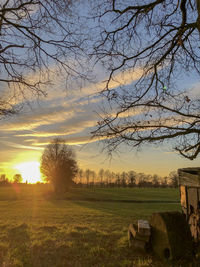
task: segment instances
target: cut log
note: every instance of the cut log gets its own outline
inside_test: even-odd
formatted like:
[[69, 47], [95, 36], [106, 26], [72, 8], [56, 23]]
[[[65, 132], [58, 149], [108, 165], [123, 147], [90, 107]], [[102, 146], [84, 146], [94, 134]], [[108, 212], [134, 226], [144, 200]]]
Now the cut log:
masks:
[[192, 239], [189, 227], [185, 219], [184, 215], [178, 212], [162, 212], [160, 213], [153, 213], [151, 219], [150, 224], [152, 228], [152, 232], [150, 240], [151, 245], [154, 251], [160, 258], [165, 259], [173, 259], [188, 258], [192, 259]]

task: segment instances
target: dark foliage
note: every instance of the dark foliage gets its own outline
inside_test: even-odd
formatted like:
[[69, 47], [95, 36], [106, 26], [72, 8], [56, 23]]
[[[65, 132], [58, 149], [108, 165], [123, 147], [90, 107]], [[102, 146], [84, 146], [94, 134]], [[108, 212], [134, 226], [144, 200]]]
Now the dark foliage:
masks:
[[73, 183], [73, 179], [75, 176], [78, 170], [77, 165], [77, 163], [75, 159], [75, 155], [71, 148], [64, 143], [64, 140], [60, 139], [54, 139], [45, 149], [42, 156], [41, 161], [41, 172], [45, 178], [45, 180], [51, 182], [54, 187], [56, 193], [60, 192], [64, 192], [70, 188]]

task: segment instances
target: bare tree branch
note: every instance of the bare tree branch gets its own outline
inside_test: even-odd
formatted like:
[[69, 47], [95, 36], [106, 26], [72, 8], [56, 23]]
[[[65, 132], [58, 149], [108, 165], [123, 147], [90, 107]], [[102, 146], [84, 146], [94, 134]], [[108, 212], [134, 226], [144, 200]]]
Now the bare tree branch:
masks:
[[[108, 77], [106, 85], [101, 94], [107, 101], [106, 108], [102, 113], [96, 129], [92, 134], [103, 139], [109, 154], [123, 143], [137, 148], [147, 143], [167, 142], [168, 140], [181, 155], [191, 160], [198, 158], [200, 151], [199, 145], [200, 135], [200, 101], [199, 96], [196, 97], [190, 88], [184, 89], [176, 85], [183, 75], [196, 72], [199, 78], [200, 72], [200, 56], [199, 52], [200, 34], [200, 0], [182, 0], [178, 1], [168, 0], [146, 1], [142, 3], [135, 1], [130, 2], [118, 0], [106, 1], [102, 0], [93, 16], [99, 23], [100, 36], [93, 47], [92, 55], [97, 62], [101, 62], [107, 69]], [[133, 74], [133, 81], [131, 85], [125, 85], [126, 81], [119, 82], [119, 87], [112, 88], [112, 82], [119, 73], [130, 71], [134, 74], [139, 69], [143, 70], [141, 76], [135, 80]]]
[[[43, 85], [50, 80], [51, 65], [57, 66], [65, 71], [67, 75], [79, 75], [80, 77], [87, 78], [79, 62], [79, 57], [83, 56], [83, 51], [82, 47], [84, 40], [84, 36], [80, 34], [80, 27], [76, 21], [76, 16], [74, 11], [73, 16], [73, 20], [71, 12], [75, 7], [76, 1], [73, 2], [74, 4], [73, 8], [70, 0], [56, 1], [58, 0], [8, 0], [0, 5], [0, 85], [4, 92], [13, 91], [12, 95], [16, 97], [16, 104], [18, 97], [26, 95], [26, 92], [31, 92], [37, 96], [46, 95]], [[34, 75], [34, 81], [30, 78]], [[0, 100], [4, 98], [0, 94]]]

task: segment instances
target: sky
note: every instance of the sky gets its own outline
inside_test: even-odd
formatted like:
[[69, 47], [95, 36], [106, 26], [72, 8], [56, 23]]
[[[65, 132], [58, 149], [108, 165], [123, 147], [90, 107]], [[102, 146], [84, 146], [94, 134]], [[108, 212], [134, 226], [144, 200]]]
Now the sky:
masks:
[[[38, 101], [33, 101], [32, 97], [30, 97], [29, 105], [26, 105], [20, 113], [14, 116], [1, 118], [0, 123], [0, 174], [6, 173], [8, 178], [12, 178], [14, 174], [21, 173], [22, 168], [19, 166], [26, 166], [29, 172], [33, 172], [30, 168], [30, 162], [34, 162], [39, 167], [40, 158], [46, 145], [54, 138], [59, 137], [64, 138], [67, 144], [71, 146], [75, 150], [78, 166], [84, 170], [88, 168], [97, 171], [102, 168], [117, 172], [127, 171], [131, 170], [148, 174], [157, 174], [162, 176], [166, 176], [171, 172], [183, 167], [188, 167], [199, 166], [199, 159], [192, 161], [185, 159], [171, 149], [170, 145], [157, 146], [153, 145], [144, 147], [139, 152], [130, 147], [121, 146], [119, 154], [114, 153], [112, 159], [108, 158], [106, 151], [102, 151], [103, 146], [100, 141], [91, 138], [91, 131], [94, 130], [98, 119], [98, 113], [103, 105], [102, 98], [96, 93], [103, 87], [103, 77], [99, 74], [99, 81], [92, 84], [87, 83], [81, 88], [77, 87], [72, 83], [67, 85], [67, 89], [62, 75], [54, 77], [54, 83], [47, 88], [48, 96]], [[140, 72], [139, 69], [137, 72], [131, 73], [118, 74], [117, 80], [121, 83], [126, 84], [130, 84], [136, 80]], [[195, 89], [194, 91], [198, 92], [199, 81], [187, 76], [182, 83]], [[112, 88], [118, 87], [118, 83], [113, 83]], [[102, 73], [100, 66], [96, 73]], [[37, 174], [32, 173], [32, 177]]]
[[[25, 180], [28, 172], [30, 176], [38, 175], [30, 168], [31, 164], [39, 168], [39, 164], [41, 156], [45, 147], [53, 138], [60, 137], [66, 140], [67, 144], [73, 147], [76, 153], [77, 161], [80, 168], [85, 169], [89, 168], [96, 171], [102, 168], [117, 172], [127, 171], [131, 170], [148, 174], [156, 174], [165, 176], [179, 168], [186, 167], [200, 166], [199, 158], [191, 161], [180, 156], [177, 152], [173, 151], [169, 142], [161, 146], [153, 145], [144, 146], [139, 152], [130, 147], [121, 146], [118, 154], [114, 153], [112, 159], [108, 158], [106, 151], [102, 151], [103, 147], [102, 141], [92, 138], [91, 133], [95, 128], [99, 119], [98, 114], [101, 113], [101, 109], [104, 104], [103, 99], [97, 94], [105, 85], [104, 81], [105, 77], [104, 69], [100, 65], [96, 65], [96, 69], [93, 70], [97, 77], [97, 82], [93, 83], [85, 82], [80, 88], [76, 83], [76, 79], [67, 80], [67, 85], [64, 74], [51, 76], [53, 83], [45, 88], [48, 94], [46, 98], [34, 99], [32, 95], [28, 96], [29, 104], [26, 104], [19, 114], [9, 117], [0, 118], [0, 175], [6, 173], [7, 177], [11, 179], [14, 174], [24, 171]], [[142, 72], [138, 69], [134, 72], [130, 72], [119, 73], [115, 78], [116, 82], [112, 81], [109, 88], [116, 88], [119, 84], [124, 85], [130, 85], [135, 82]], [[192, 75], [183, 77], [177, 85], [181, 88], [192, 88], [194, 93], [199, 95], [200, 79]], [[39, 74], [35, 73], [31, 80], [37, 79]], [[52, 71], [52, 75], [55, 67], [55, 65], [49, 66]], [[93, 27], [97, 35], [100, 33]], [[81, 5], [81, 11], [84, 11]]]

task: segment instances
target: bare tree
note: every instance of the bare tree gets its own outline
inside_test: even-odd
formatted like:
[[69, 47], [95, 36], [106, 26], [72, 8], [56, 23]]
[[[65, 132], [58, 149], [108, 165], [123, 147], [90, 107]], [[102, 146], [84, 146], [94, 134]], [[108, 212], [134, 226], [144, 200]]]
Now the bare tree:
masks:
[[100, 184], [102, 188], [103, 185], [103, 182], [105, 174], [105, 173], [104, 169], [101, 168], [98, 173], [98, 176], [100, 180]]
[[154, 187], [159, 187], [160, 183], [159, 182], [159, 176], [155, 174], [154, 174], [152, 178], [152, 183]]
[[91, 172], [90, 169], [86, 169], [85, 174], [87, 187], [89, 187], [90, 183]]
[[78, 178], [79, 178], [78, 182], [82, 187], [83, 179], [83, 173], [84, 173], [82, 169], [78, 169]]
[[23, 180], [21, 174], [15, 174], [13, 177], [13, 183], [22, 183]]
[[170, 172], [169, 176], [170, 184], [169, 182], [170, 186], [174, 187], [178, 187], [178, 173], [175, 171], [171, 171], [173, 172]]
[[128, 174], [128, 182], [130, 187], [133, 187], [135, 184], [136, 179], [135, 176], [136, 178], [136, 173], [133, 171], [129, 171]]
[[[91, 54], [98, 62], [102, 62], [109, 73], [105, 88], [101, 92], [108, 102], [107, 107], [102, 114], [96, 130], [93, 135], [104, 139], [109, 154], [123, 143], [136, 148], [148, 143], [158, 143], [171, 140], [172, 146], [183, 156], [191, 160], [195, 159], [200, 154], [200, 98], [194, 94], [190, 88], [180, 88], [177, 84], [186, 75], [192, 72], [199, 77], [200, 71], [200, 0], [182, 0], [128, 1], [115, 0], [107, 1], [103, 0], [98, 2], [95, 13], [91, 11], [99, 24], [99, 37], [94, 46]], [[120, 82], [118, 78], [121, 72], [126, 77], [132, 75], [132, 83], [123, 85], [126, 81]], [[116, 86], [117, 81], [119, 86]]]
[[[43, 85], [51, 81], [51, 75], [55, 74], [56, 70], [61, 69], [65, 71], [67, 75], [73, 75], [77, 74], [77, 69], [78, 59], [81, 52], [80, 47], [83, 40], [80, 34], [78, 39], [76, 36], [80, 31], [80, 25], [76, 24], [76, 19], [70, 20], [76, 17], [75, 8], [76, 1], [73, 1], [74, 5], [72, 9], [70, 0], [64, 0], [60, 1], [54, 0], [6, 0], [0, 2], [0, 67], [1, 71], [0, 76], [0, 115], [13, 114], [19, 109], [15, 104], [19, 101], [19, 97], [27, 98], [27, 94], [33, 94], [37, 97], [46, 94]], [[73, 8], [73, 17], [71, 13]], [[72, 35], [72, 31], [76, 34]]]
[[54, 187], [56, 193], [63, 192], [69, 189], [73, 183], [73, 179], [76, 175], [78, 170], [77, 163], [75, 159], [75, 155], [73, 151], [69, 146], [65, 145], [65, 144], [64, 140], [60, 139], [57, 138], [52, 141], [45, 149], [41, 158], [41, 167], [40, 169], [46, 181], [50, 182]]

